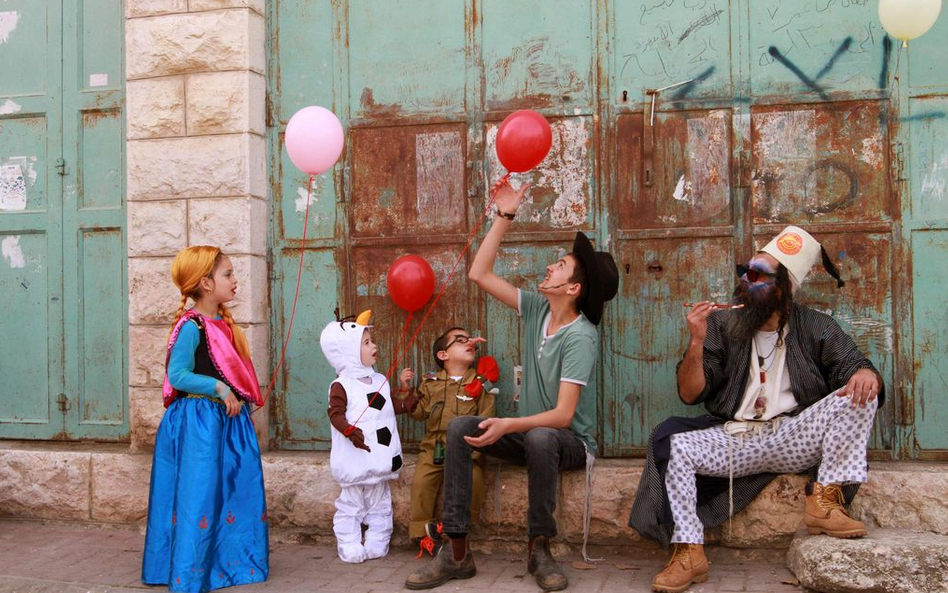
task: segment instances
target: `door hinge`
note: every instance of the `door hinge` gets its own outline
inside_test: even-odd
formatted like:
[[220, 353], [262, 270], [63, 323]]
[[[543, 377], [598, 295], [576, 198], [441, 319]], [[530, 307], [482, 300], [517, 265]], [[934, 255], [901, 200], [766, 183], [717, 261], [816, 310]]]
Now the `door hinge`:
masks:
[[66, 176], [68, 174], [68, 170], [66, 162], [63, 158], [57, 158], [55, 163], [58, 175], [62, 176]]
[[60, 412], [65, 413], [69, 409], [70, 405], [68, 398], [67, 399], [64, 393], [60, 393], [57, 398], [57, 404]]

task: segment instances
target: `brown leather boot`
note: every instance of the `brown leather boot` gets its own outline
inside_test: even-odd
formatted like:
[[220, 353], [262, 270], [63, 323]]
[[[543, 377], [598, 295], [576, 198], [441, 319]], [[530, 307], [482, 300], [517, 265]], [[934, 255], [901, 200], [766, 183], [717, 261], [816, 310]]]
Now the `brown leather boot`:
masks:
[[663, 571], [658, 574], [653, 580], [652, 587], [653, 591], [665, 593], [679, 593], [685, 591], [694, 583], [702, 583], [707, 580], [709, 564], [705, 555], [702, 544], [675, 543], [671, 556]]
[[807, 494], [805, 508], [804, 522], [808, 529], [808, 533], [812, 535], [826, 534], [837, 538], [856, 538], [865, 536], [867, 532], [863, 523], [852, 518], [845, 509], [843, 505], [845, 501], [840, 485], [830, 484], [825, 486], [817, 482], [813, 482], [807, 485]]
[[421, 569], [410, 574], [405, 583], [406, 589], [417, 590], [433, 588], [439, 586], [452, 579], [468, 579], [476, 575], [476, 568], [470, 548], [465, 549], [463, 560], [455, 561], [450, 537], [444, 535], [444, 542], [437, 555]]
[[559, 591], [567, 588], [568, 580], [551, 554], [549, 546], [550, 542], [547, 536], [539, 536], [532, 539], [528, 545], [528, 573], [534, 574], [538, 586], [545, 591]]

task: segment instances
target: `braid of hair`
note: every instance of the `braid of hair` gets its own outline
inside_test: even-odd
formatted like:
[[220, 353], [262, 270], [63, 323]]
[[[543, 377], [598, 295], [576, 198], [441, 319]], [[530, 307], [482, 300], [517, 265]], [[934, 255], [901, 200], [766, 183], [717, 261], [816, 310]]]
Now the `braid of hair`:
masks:
[[175, 314], [169, 333], [169, 339], [174, 328], [184, 313], [188, 297], [188, 296], [182, 293], [180, 305]]
[[240, 356], [246, 359], [250, 358], [249, 346], [246, 337], [244, 333], [234, 320], [229, 308], [222, 304], [218, 305], [218, 312], [231, 328], [233, 334], [236, 349]]

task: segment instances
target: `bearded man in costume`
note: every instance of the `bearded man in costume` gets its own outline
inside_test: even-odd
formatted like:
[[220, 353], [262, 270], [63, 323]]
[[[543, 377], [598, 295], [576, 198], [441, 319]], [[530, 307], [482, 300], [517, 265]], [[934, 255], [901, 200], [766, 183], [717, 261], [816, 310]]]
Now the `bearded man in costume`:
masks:
[[708, 563], [703, 550], [704, 530], [721, 524], [744, 507], [778, 474], [802, 472], [818, 465], [817, 481], [808, 484], [804, 520], [809, 533], [848, 538], [866, 535], [864, 525], [850, 517], [845, 508], [846, 496], [867, 479], [866, 449], [876, 409], [884, 397], [882, 380], [874, 367], [832, 317], [795, 303], [792, 297], [819, 258], [841, 288], [844, 283], [822, 246], [808, 232], [790, 225], [745, 264], [736, 266], [740, 280], [734, 294], [736, 306], [723, 310], [708, 302], [697, 303], [686, 317], [691, 341], [677, 369], [678, 396], [687, 404], [703, 404], [711, 416], [669, 419], [657, 427], [650, 438], [648, 456], [633, 506], [629, 526], [673, 549], [668, 565], [653, 580], [653, 591], [678, 592], [707, 579]]

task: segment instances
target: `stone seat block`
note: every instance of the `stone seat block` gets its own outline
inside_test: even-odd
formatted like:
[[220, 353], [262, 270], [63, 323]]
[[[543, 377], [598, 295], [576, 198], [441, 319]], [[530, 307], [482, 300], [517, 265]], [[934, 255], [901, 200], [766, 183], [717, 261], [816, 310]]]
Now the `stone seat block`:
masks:
[[927, 532], [892, 529], [872, 529], [866, 538], [846, 540], [823, 536], [808, 536], [804, 530], [794, 537], [787, 554], [787, 564], [802, 586], [808, 589], [829, 593], [873, 593], [877, 592], [924, 593], [948, 591], [948, 537]]

